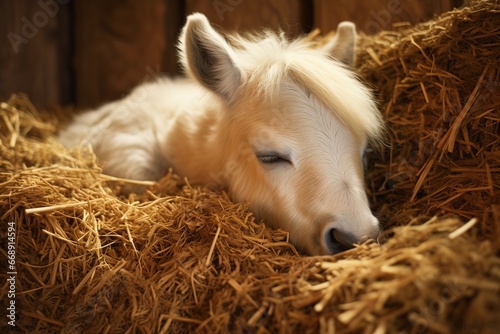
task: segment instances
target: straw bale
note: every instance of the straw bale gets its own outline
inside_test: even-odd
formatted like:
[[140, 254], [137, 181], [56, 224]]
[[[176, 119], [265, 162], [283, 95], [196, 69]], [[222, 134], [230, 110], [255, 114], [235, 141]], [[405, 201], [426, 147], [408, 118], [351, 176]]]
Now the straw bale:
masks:
[[493, 222], [498, 219], [500, 202], [500, 88], [500, 6], [497, 1], [475, 1], [471, 6], [444, 14], [434, 20], [411, 27], [402, 26], [397, 31], [385, 31], [376, 36], [363, 38], [359, 49], [368, 51], [358, 53], [359, 73], [375, 87], [382, 102], [382, 110], [387, 122], [388, 148], [381, 159], [376, 153], [368, 169], [370, 173], [368, 177], [377, 211], [389, 220], [391, 225], [407, 223], [409, 217], [443, 215], [453, 215], [466, 219], [481, 217], [479, 232], [485, 236], [498, 235], [498, 227]]
[[[66, 150], [54, 138], [60, 119], [53, 114], [37, 111], [23, 95], [16, 95], [0, 106], [0, 162], [1, 280], [6, 283], [6, 234], [8, 222], [16, 223], [16, 332], [117, 333], [364, 333], [495, 333], [500, 325], [500, 227], [499, 192], [500, 187], [498, 69], [500, 42], [499, 5], [491, 2], [472, 2], [471, 7], [447, 13], [430, 22], [361, 38], [367, 53], [359, 52], [360, 73], [379, 93], [381, 107], [387, 120], [388, 146], [368, 156], [368, 184], [376, 210], [381, 214], [386, 227], [384, 243], [369, 242], [335, 256], [308, 257], [297, 254], [284, 231], [271, 229], [250, 214], [245, 203], [232, 203], [227, 193], [210, 191], [170, 173], [157, 183], [151, 183], [145, 195], [120, 196], [120, 186], [132, 181], [119, 180], [103, 174], [91, 148]], [[7, 308], [9, 284], [2, 284], [1, 308]], [[0, 324], [1, 333], [10, 328], [4, 318]]]

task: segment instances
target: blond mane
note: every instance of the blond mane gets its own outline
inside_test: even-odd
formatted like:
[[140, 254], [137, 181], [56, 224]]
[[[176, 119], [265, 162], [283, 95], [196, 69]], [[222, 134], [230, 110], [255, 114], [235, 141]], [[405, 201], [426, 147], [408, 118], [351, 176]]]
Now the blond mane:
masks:
[[322, 103], [339, 119], [342, 124], [350, 129], [358, 136], [366, 138], [376, 142], [380, 141], [384, 128], [382, 118], [374, 101], [372, 93], [356, 79], [355, 73], [340, 62], [332, 58], [326, 51], [316, 47], [305, 38], [296, 39], [292, 41], [287, 40], [283, 33], [279, 34], [268, 31], [261, 35], [243, 36], [237, 35], [228, 36], [228, 41], [234, 48], [236, 52], [236, 62], [247, 77], [243, 77], [244, 83], [256, 85], [259, 94], [272, 98], [279, 95], [279, 88], [283, 80], [287, 78], [293, 80], [314, 96]]

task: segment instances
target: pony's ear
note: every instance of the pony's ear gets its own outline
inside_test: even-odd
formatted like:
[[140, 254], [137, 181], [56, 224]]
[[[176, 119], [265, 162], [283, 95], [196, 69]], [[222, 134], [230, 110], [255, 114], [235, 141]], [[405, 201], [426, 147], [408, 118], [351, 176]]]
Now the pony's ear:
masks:
[[355, 50], [356, 42], [356, 28], [354, 23], [346, 21], [339, 23], [335, 36], [327, 43], [323, 47], [324, 50], [328, 52], [336, 59], [344, 63], [349, 66], [354, 66], [356, 58]]
[[195, 13], [187, 17], [187, 22], [180, 37], [179, 44], [181, 62], [188, 75], [192, 75], [196, 80], [209, 89], [230, 102], [240, 84], [242, 75], [241, 71], [236, 65], [234, 61], [235, 57], [233, 49], [219, 33], [215, 31], [203, 14]]

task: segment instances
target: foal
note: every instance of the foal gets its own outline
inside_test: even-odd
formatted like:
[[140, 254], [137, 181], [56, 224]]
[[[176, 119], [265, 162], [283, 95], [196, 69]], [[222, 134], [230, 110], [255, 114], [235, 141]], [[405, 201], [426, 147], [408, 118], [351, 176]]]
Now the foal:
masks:
[[253, 214], [270, 224], [288, 230], [292, 244], [310, 254], [332, 254], [370, 238], [376, 238], [380, 232], [378, 220], [372, 215], [364, 188], [362, 158], [367, 142], [380, 139], [383, 122], [369, 91], [346, 66], [354, 63], [356, 38], [354, 25], [346, 22], [340, 24], [335, 37], [322, 47], [316, 49], [305, 39], [288, 40], [269, 31], [245, 38], [237, 35], [224, 37], [214, 30], [204, 15], [196, 13], [188, 17], [179, 41], [180, 58], [188, 78], [164, 78], [139, 86], [129, 96], [78, 116], [59, 137], [67, 147], [89, 142], [104, 166], [104, 172], [118, 177], [141, 180], [158, 180], [169, 167], [192, 182], [226, 187], [235, 201], [248, 201]]

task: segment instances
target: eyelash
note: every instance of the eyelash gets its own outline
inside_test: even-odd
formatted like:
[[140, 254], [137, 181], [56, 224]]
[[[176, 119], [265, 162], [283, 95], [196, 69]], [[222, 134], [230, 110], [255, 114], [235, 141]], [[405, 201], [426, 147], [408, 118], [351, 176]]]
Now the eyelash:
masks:
[[269, 155], [271, 156], [259, 156], [258, 159], [263, 163], [267, 164], [276, 163], [281, 161], [284, 160], [278, 157], [279, 156], [275, 156]]
[[281, 157], [282, 156], [269, 154], [267, 155], [257, 155], [257, 157], [261, 163], [266, 164], [270, 164], [287, 163], [291, 163], [290, 161], [285, 158]]

